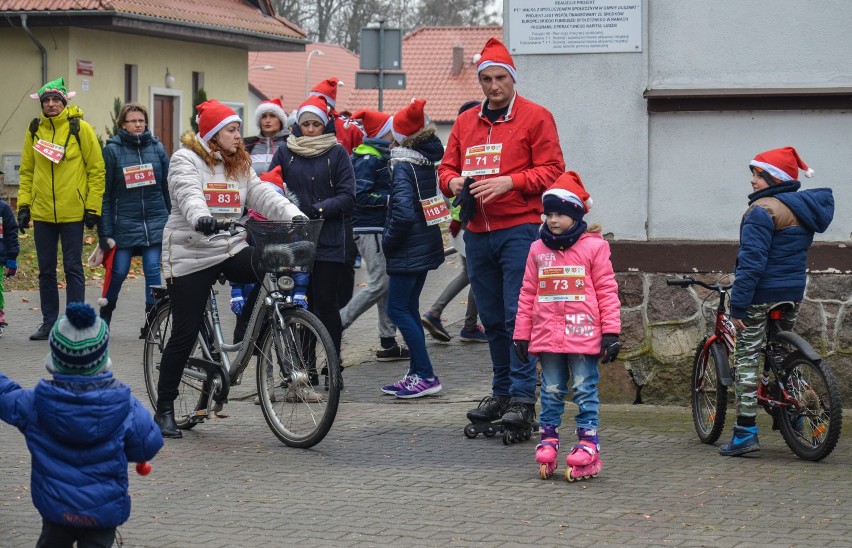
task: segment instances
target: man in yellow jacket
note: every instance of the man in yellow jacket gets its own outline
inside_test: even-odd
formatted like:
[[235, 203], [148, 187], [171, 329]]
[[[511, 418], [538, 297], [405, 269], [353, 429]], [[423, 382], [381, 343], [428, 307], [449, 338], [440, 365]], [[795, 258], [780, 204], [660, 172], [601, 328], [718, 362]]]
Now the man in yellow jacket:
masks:
[[44, 85], [32, 98], [40, 100], [42, 116], [33, 120], [26, 132], [22, 153], [18, 199], [18, 223], [22, 234], [32, 220], [39, 271], [39, 289], [43, 324], [30, 336], [30, 340], [46, 340], [59, 314], [59, 298], [56, 273], [58, 259], [57, 248], [61, 241], [66, 282], [66, 303], [85, 301], [85, 283], [82, 254], [84, 225], [90, 229], [98, 224], [101, 211], [105, 172], [101, 148], [93, 127], [82, 119], [83, 113], [77, 106], [67, 104], [76, 92], [68, 93], [62, 77]]

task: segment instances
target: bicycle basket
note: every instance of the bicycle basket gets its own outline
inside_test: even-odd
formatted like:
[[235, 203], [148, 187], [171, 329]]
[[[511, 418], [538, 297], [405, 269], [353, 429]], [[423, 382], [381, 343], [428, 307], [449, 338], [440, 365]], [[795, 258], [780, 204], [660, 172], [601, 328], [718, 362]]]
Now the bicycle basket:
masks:
[[267, 220], [263, 221], [253, 219], [246, 222], [245, 226], [252, 239], [263, 270], [267, 272], [285, 273], [290, 272], [310, 272], [313, 265], [317, 243], [322, 225], [322, 220], [316, 220], [301, 222]]

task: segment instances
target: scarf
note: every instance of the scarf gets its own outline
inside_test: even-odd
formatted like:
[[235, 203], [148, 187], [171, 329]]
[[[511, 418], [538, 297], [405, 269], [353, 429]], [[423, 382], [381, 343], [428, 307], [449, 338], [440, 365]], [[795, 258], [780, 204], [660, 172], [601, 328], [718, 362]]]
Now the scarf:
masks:
[[422, 154], [412, 149], [405, 147], [398, 147], [391, 149], [390, 160], [391, 169], [396, 164], [402, 162], [416, 165], [427, 166], [434, 166], [434, 162], [431, 161]]
[[307, 158], [314, 158], [326, 152], [332, 148], [338, 143], [335, 134], [324, 134], [316, 137], [296, 136], [291, 134], [287, 139], [287, 147], [295, 154]]
[[560, 251], [564, 251], [570, 248], [586, 232], [587, 224], [585, 221], [581, 220], [576, 222], [572, 228], [562, 234], [556, 235], [551, 232], [546, 223], [541, 226], [540, 237], [542, 241], [548, 248]]

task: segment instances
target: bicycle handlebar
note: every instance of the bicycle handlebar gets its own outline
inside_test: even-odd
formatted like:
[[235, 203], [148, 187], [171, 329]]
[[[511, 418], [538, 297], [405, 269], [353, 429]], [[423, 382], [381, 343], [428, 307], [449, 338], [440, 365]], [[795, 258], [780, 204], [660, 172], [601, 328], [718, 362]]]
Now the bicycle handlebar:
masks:
[[666, 285], [684, 288], [694, 285], [697, 285], [713, 291], [719, 292], [726, 291], [732, 288], [733, 284], [728, 285], [716, 284], [707, 284], [707, 283], [685, 275], [683, 278], [675, 279], [666, 279]]

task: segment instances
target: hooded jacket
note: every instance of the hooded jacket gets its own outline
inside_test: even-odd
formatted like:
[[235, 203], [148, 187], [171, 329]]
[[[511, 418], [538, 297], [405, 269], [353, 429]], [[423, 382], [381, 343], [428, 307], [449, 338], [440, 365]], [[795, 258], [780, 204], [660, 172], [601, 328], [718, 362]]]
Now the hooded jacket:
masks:
[[[113, 238], [119, 248], [145, 247], [161, 244], [163, 231], [171, 206], [167, 180], [169, 159], [162, 144], [147, 130], [137, 136], [120, 128], [118, 134], [107, 141], [103, 151], [106, 170], [106, 177], [101, 224], [101, 236]], [[124, 177], [124, 168], [152, 163], [156, 185], [127, 188]]]
[[516, 93], [509, 105], [506, 115], [492, 124], [482, 113], [482, 107], [469, 109], [458, 116], [451, 131], [443, 159], [438, 169], [441, 193], [449, 197], [454, 196], [449, 189], [449, 181], [463, 173], [466, 150], [473, 146], [487, 144], [502, 144], [499, 174], [474, 177], [478, 180], [500, 176], [511, 175], [514, 189], [485, 203], [478, 199], [475, 215], [466, 228], [472, 232], [483, 232], [508, 228], [527, 223], [537, 225], [541, 223], [542, 206], [541, 196], [566, 169], [554, 118], [548, 110]]
[[744, 319], [749, 305], [787, 301], [801, 301], [804, 296], [807, 273], [807, 252], [813, 241], [814, 233], [826, 231], [834, 215], [834, 201], [831, 189], [821, 188], [799, 191], [800, 183], [796, 180], [768, 187], [749, 196], [749, 207], [744, 214], [740, 226], [740, 242], [730, 303], [731, 317]]
[[353, 233], [383, 233], [391, 189], [391, 177], [388, 163], [390, 155], [389, 142], [375, 138], [365, 138], [363, 143], [356, 148], [351, 157], [355, 176], [356, 192], [355, 205], [353, 215]]
[[273, 157], [278, 148], [285, 145], [286, 141], [290, 134], [289, 128], [283, 128], [272, 137], [256, 136], [245, 139], [245, 146], [251, 157], [252, 161], [252, 166], [256, 173], [261, 174], [266, 172]]
[[[27, 128], [23, 145], [18, 196], [18, 207], [29, 207], [32, 220], [55, 223], [81, 222], [87, 209], [100, 216], [101, 212], [105, 173], [101, 148], [94, 130], [91, 125], [82, 120], [83, 112], [75, 105], [68, 105], [58, 115], [51, 117], [42, 116], [34, 140], [43, 140], [66, 147], [64, 156], [57, 164], [33, 149], [33, 136]], [[80, 118], [79, 144], [70, 132], [69, 118]]]
[[132, 394], [129, 387], [120, 383], [108, 371], [91, 377], [57, 374], [50, 380], [41, 380], [35, 388], [25, 389], [0, 372], [0, 419], [16, 427], [24, 434], [32, 459], [31, 494], [34, 504], [44, 519], [65, 526], [88, 528], [111, 528], [123, 524], [129, 517], [131, 504], [128, 489], [128, 463], [151, 460], [163, 445], [161, 433], [150, 414]]
[[388, 274], [414, 274], [436, 269], [444, 262], [443, 242], [438, 224], [427, 226], [420, 200], [438, 196], [435, 162], [440, 161], [444, 148], [432, 129], [420, 134], [391, 151], [392, 186], [386, 224], [382, 241], [382, 249], [386, 258], [386, 270]]
[[[530, 341], [529, 352], [572, 353], [596, 355], [601, 352], [602, 334], [619, 334], [621, 330], [619, 292], [610, 258], [610, 246], [599, 234], [587, 232], [580, 236], [579, 240], [564, 251], [550, 249], [539, 239], [532, 244], [528, 257], [518, 303], [513, 339]], [[556, 266], [578, 266], [584, 269], [582, 300], [572, 301], [538, 302], [539, 268]]]
[[[254, 209], [266, 218], [276, 220], [287, 220], [301, 214], [299, 208], [277, 192], [273, 185], [267, 184], [260, 180], [252, 168], [247, 177], [234, 180], [226, 177], [220, 153], [214, 152], [191, 131], [181, 137], [182, 148], [175, 152], [170, 161], [168, 179], [169, 193], [172, 204], [171, 211], [163, 232], [162, 263], [163, 274], [166, 279], [177, 276], [182, 276], [217, 265], [247, 246], [244, 235], [224, 236], [212, 240], [194, 229], [200, 218], [212, 215], [219, 219], [238, 219], [240, 215], [212, 214], [206, 202], [203, 189], [209, 182], [229, 182], [237, 184], [242, 206]], [[205, 159], [212, 157], [215, 161], [212, 170]]]

